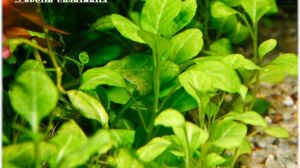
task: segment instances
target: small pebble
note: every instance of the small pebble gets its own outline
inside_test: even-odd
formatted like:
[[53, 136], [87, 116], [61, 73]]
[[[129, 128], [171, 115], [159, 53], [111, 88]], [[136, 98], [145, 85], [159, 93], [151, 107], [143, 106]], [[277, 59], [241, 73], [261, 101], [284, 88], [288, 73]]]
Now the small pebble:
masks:
[[284, 101], [283, 100], [284, 105], [288, 106], [292, 106], [294, 103], [293, 99], [289, 96], [287, 97], [286, 97]]

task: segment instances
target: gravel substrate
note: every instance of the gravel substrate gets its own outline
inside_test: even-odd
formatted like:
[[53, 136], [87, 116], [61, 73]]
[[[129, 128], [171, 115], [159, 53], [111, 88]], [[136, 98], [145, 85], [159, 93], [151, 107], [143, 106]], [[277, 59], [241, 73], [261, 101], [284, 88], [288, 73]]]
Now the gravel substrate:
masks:
[[284, 82], [274, 85], [263, 83], [261, 84], [259, 96], [265, 98], [272, 104], [268, 114], [265, 118], [269, 124], [276, 125], [287, 129], [290, 134], [290, 137], [286, 139], [278, 139], [274, 138], [262, 133], [255, 136], [251, 139], [254, 148], [252, 154], [249, 156], [245, 156], [242, 160], [246, 166], [241, 167], [254, 168], [297, 168], [297, 152], [298, 134], [297, 130], [298, 126], [297, 115], [298, 108], [297, 89], [297, 78], [293, 77], [287, 77]]

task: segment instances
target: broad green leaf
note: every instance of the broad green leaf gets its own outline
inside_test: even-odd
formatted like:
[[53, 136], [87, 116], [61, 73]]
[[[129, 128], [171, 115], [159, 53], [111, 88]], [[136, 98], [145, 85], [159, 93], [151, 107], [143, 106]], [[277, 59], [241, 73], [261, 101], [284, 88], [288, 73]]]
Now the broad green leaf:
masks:
[[95, 49], [89, 52], [89, 55], [90, 59], [87, 65], [87, 66], [92, 67], [94, 67], [106, 64], [108, 62], [117, 58], [121, 56], [122, 51], [120, 46], [118, 45], [107, 45], [102, 47], [96, 46], [96, 48]]
[[2, 78], [6, 78], [12, 76], [16, 73], [15, 70], [12, 65], [8, 64], [7, 63], [3, 61], [2, 68]]
[[195, 15], [196, 14], [197, 4], [197, 0], [184, 0], [186, 1], [181, 1], [181, 9], [179, 13], [175, 18], [169, 25], [169, 32], [167, 35], [167, 36], [171, 36], [183, 28], [188, 24], [189, 24]]
[[109, 132], [111, 136], [111, 139], [115, 141], [117, 143], [114, 145], [116, 148], [125, 147], [132, 147], [132, 146], [134, 142], [135, 135], [135, 131], [131, 130], [121, 129], [110, 129]]
[[207, 155], [206, 159], [206, 163], [208, 167], [214, 167], [223, 163], [226, 161], [223, 157], [215, 153], [211, 153]]
[[108, 96], [109, 100], [115, 103], [121, 104], [125, 104], [129, 101], [130, 97], [128, 93], [124, 88], [116, 87], [111, 87], [113, 88], [109, 88], [107, 91]]
[[106, 85], [120, 87], [126, 87], [126, 84], [122, 77], [119, 73], [112, 70], [108, 68], [102, 67], [98, 68], [94, 68], [90, 69], [83, 73], [81, 80], [81, 84], [80, 89], [87, 90], [95, 89], [97, 86], [102, 85]]
[[[33, 142], [25, 142], [23, 143], [15, 144], [4, 147], [2, 152], [3, 156], [3, 162], [13, 164], [19, 167], [34, 167], [35, 159], [35, 146]], [[47, 162], [55, 153], [57, 149], [56, 149], [55, 145], [44, 142], [40, 142], [39, 145], [40, 153], [39, 157], [40, 161], [45, 162]]]
[[225, 56], [233, 53], [232, 45], [231, 44], [230, 40], [226, 38], [223, 38], [213, 42], [209, 47], [210, 51], [215, 53], [215, 55], [220, 56]]
[[276, 126], [272, 127], [268, 127], [263, 130], [264, 132], [274, 137], [281, 138], [287, 138], [289, 137], [289, 133], [285, 129], [280, 127], [275, 127]]
[[91, 30], [96, 30], [103, 31], [111, 29], [115, 28], [114, 27], [114, 26], [112, 22], [112, 18], [111, 15], [107, 15], [102, 17], [98, 19], [97, 20], [97, 21], [91, 25]]
[[203, 42], [202, 33], [199, 29], [190, 29], [178, 34], [172, 38], [172, 44], [171, 53], [172, 53], [169, 58], [171, 60], [178, 64], [182, 63], [198, 55], [201, 50], [203, 46]]
[[230, 7], [235, 7], [240, 5], [242, 0], [220, 0], [227, 5], [232, 6]]
[[251, 153], [252, 149], [252, 146], [250, 142], [246, 139], [244, 139], [241, 144], [239, 148], [239, 153], [240, 155], [245, 154]]
[[115, 143], [115, 142], [111, 137], [110, 133], [106, 130], [99, 130], [94, 136], [90, 138], [84, 143], [64, 157], [59, 164], [59, 168], [73, 168], [83, 164], [89, 160], [92, 155], [97, 153], [101, 154], [105, 153], [112, 148]]
[[253, 111], [249, 111], [241, 113], [233, 112], [228, 113], [225, 119], [234, 120], [240, 121], [244, 123], [256, 126], [267, 127], [267, 123], [263, 117], [259, 114]]
[[225, 18], [217, 18], [211, 17], [210, 21], [210, 25], [215, 29], [217, 30], [217, 35], [222, 35], [223, 33], [227, 34], [235, 32], [238, 22], [237, 16], [235, 15], [231, 15]]
[[261, 68], [256, 65], [256, 64], [249, 60], [244, 57], [243, 55], [239, 54], [233, 54], [229, 55], [223, 58], [223, 62], [229, 65], [234, 69], [240, 69], [253, 70], [257, 70]]
[[233, 121], [227, 120], [229, 121], [222, 121], [218, 123], [216, 127], [214, 132], [214, 136], [215, 140], [213, 144], [217, 146], [222, 148], [229, 149], [236, 147], [238, 147], [242, 142], [247, 133], [247, 128], [245, 125], [237, 123]]
[[81, 114], [87, 118], [94, 119], [100, 122], [103, 126], [107, 127], [108, 125], [109, 116], [108, 115], [102, 104], [98, 100], [91, 96], [81, 91], [75, 90], [70, 90], [72, 91], [68, 91], [68, 96], [73, 106], [77, 109], [78, 109]]
[[113, 24], [116, 28], [121, 34], [124, 37], [139, 43], [144, 43], [144, 41], [139, 37], [138, 32], [139, 30], [140, 32], [140, 28], [131, 21], [128, 19], [120, 15], [116, 14], [112, 14], [111, 17], [112, 22]]
[[274, 10], [274, 1], [276, 0], [248, 0], [246, 1], [242, 1], [241, 4], [244, 9], [246, 12], [250, 17], [253, 24], [257, 24], [258, 22], [261, 18], [263, 16], [269, 12], [273, 10]]
[[120, 149], [115, 157], [116, 158], [116, 162], [117, 168], [144, 168], [144, 166], [136, 157], [134, 153], [135, 152], [130, 151], [127, 149]]
[[8, 168], [21, 168], [15, 165], [10, 163], [5, 162], [1, 165], [3, 165], [3, 167]]
[[136, 25], [140, 26], [141, 22], [140, 24], [141, 20], [141, 13], [133, 11], [129, 11], [129, 13], [128, 13], [130, 18], [133, 20]]
[[26, 71], [31, 70], [43, 71], [44, 72], [45, 70], [42, 62], [34, 60], [28, 59], [30, 60], [26, 60], [20, 67], [17, 71], [16, 74], [17, 76]]
[[170, 40], [160, 36], [156, 34], [151, 33], [143, 31], [139, 31], [139, 34], [142, 39], [149, 45], [152, 50], [152, 55], [153, 55], [157, 54], [160, 59], [160, 60], [164, 61], [168, 58], [168, 54], [171, 43]]
[[57, 164], [61, 159], [73, 150], [77, 148], [88, 140], [86, 136], [79, 126], [77, 125], [75, 121], [71, 120], [63, 124], [56, 133], [56, 136], [50, 140], [52, 144], [53, 143], [56, 144], [58, 148], [58, 152], [54, 158], [53, 161], [53, 166]]
[[190, 147], [192, 150], [193, 151], [197, 150], [198, 148], [208, 140], [209, 135], [207, 131], [202, 129], [196, 125], [190, 122], [188, 122], [187, 121], [186, 126], [187, 135]]
[[179, 112], [175, 110], [171, 109], [167, 109], [160, 113], [155, 119], [155, 125], [161, 125], [167, 127], [181, 127], [185, 125], [185, 120], [183, 115]]
[[283, 54], [279, 56], [262, 69], [261, 74], [261, 80], [267, 82], [272, 83], [276, 83], [281, 82], [284, 78], [285, 75], [297, 76], [298, 72], [298, 59], [296, 55], [291, 53], [286, 53], [288, 54]]
[[171, 143], [167, 140], [163, 138], [159, 137], [155, 137], [157, 138], [154, 138], [148, 143], [137, 150], [137, 154], [140, 159], [145, 162], [149, 162], [155, 159], [156, 158], [167, 149], [170, 144], [171, 146]]
[[197, 99], [198, 95], [198, 92], [214, 92], [218, 89], [231, 93], [238, 93], [240, 89], [241, 84], [239, 78], [234, 70], [228, 65], [220, 61], [206, 60], [199, 60], [196, 65], [194, 65], [189, 68], [183, 73], [179, 76], [179, 80], [181, 84], [190, 95]]
[[[131, 84], [135, 85], [137, 90], [139, 91], [141, 95], [145, 95], [151, 92], [152, 88], [153, 74], [153, 58], [149, 55], [148, 55], [137, 53], [138, 54], [133, 54], [126, 57], [120, 60], [119, 60], [112, 61], [105, 66], [121, 74], [123, 78], [130, 82]], [[170, 61], [166, 61], [161, 67], [160, 80], [161, 86], [165, 85], [169, 82], [176, 77], [179, 72], [179, 66], [174, 63]]]
[[196, 109], [198, 105], [197, 103], [192, 96], [187, 93], [182, 87], [181, 89], [179, 89], [169, 98], [165, 104], [164, 108], [172, 108], [181, 112], [185, 112], [194, 109]]
[[10, 101], [14, 109], [18, 113], [25, 119], [29, 122], [34, 131], [38, 131], [38, 126], [41, 120], [49, 114], [53, 110], [56, 105], [58, 98], [58, 91], [51, 79], [47, 75], [45, 72], [33, 70], [29, 70], [25, 72], [16, 77], [15, 83], [14, 83], [9, 91]]
[[277, 40], [273, 39], [268, 39], [270, 40], [267, 40], [260, 44], [259, 49], [258, 51], [260, 60], [262, 60], [266, 54], [273, 50], [276, 46], [277, 44]]
[[144, 5], [142, 12], [141, 21], [141, 26], [143, 30], [156, 34], [161, 35], [168, 36], [169, 34], [169, 27], [175, 17], [179, 14], [181, 7], [181, 1], [179, 0], [147, 0]]
[[232, 43], [234, 44], [238, 44], [246, 40], [247, 38], [248, 40], [249, 35], [249, 31], [247, 27], [248, 26], [243, 25], [241, 22], [237, 22], [237, 24], [235, 26], [234, 30], [230, 32], [229, 37]]
[[212, 3], [211, 8], [211, 13], [213, 17], [218, 18], [225, 18], [229, 16], [233, 15], [237, 13], [237, 11], [223, 3], [219, 1], [216, 1]]

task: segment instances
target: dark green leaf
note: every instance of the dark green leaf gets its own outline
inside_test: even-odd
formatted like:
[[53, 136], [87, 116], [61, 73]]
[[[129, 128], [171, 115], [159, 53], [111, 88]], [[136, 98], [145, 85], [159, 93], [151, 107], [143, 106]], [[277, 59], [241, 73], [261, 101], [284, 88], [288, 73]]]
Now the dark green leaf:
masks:
[[212, 43], [209, 47], [210, 51], [215, 53], [215, 55], [220, 56], [225, 56], [233, 53], [232, 45], [231, 44], [230, 40], [226, 38], [221, 38], [223, 39], [220, 39]]

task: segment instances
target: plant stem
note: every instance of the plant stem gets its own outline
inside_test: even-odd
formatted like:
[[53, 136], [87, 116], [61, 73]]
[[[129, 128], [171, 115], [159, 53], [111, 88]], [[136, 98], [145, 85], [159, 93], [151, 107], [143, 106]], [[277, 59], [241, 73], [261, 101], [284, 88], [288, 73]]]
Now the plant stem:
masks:
[[240, 154], [239, 155], [240, 151], [239, 149], [235, 149], [234, 151], [232, 164], [231, 164], [230, 168], [234, 168], [236, 162]]
[[[258, 57], [258, 50], [257, 52], [258, 44], [258, 26], [256, 22], [253, 27], [254, 31], [253, 46], [253, 58], [255, 63], [259, 65], [260, 65], [260, 61]], [[254, 104], [256, 100], [256, 96], [259, 90], [260, 78], [260, 72], [258, 69], [256, 72], [255, 79], [256, 77], [255, 84], [254, 94], [254, 98], [252, 102], [251, 101], [250, 110], [251, 110], [254, 105]]]
[[191, 157], [190, 146], [189, 144], [187, 131], [185, 127], [183, 127], [185, 135], [186, 146], [185, 151], [185, 168], [191, 168]]
[[154, 93], [153, 108], [150, 120], [150, 123], [148, 135], [148, 139], [150, 139], [151, 138], [154, 125], [155, 116], [157, 115], [159, 108], [159, 101], [160, 83], [160, 57], [157, 51], [158, 46], [156, 44], [156, 46], [153, 50], [153, 87]]
[[56, 69], [56, 78], [57, 86], [60, 91], [65, 94], [66, 92], [64, 88], [63, 88], [61, 84], [62, 82], [62, 72], [61, 68], [58, 63], [55, 54], [52, 49], [51, 43], [50, 42], [49, 31], [45, 23], [45, 20], [42, 12], [41, 5], [40, 3], [36, 3], [38, 4], [38, 8], [40, 15], [41, 18], [43, 18], [42, 24], [43, 22], [43, 28], [46, 35], [46, 40], [48, 48], [48, 53], [53, 64], [55, 69]]

